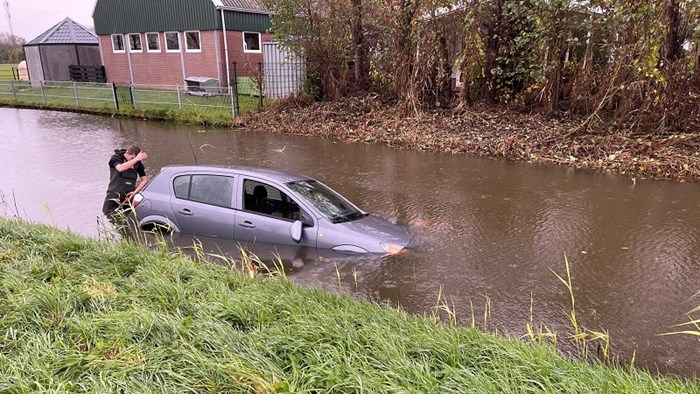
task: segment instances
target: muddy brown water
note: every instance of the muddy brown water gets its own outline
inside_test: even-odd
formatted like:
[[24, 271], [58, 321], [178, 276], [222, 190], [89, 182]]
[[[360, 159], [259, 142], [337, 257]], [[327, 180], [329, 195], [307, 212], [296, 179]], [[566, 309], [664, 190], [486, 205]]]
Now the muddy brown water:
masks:
[[[565, 255], [570, 263], [579, 322], [592, 330], [609, 330], [613, 349], [624, 361], [635, 355], [637, 367], [688, 377], [697, 374], [700, 363], [700, 342], [691, 336], [658, 336], [673, 330], [672, 325], [689, 320], [685, 313], [700, 304], [700, 297], [691, 298], [700, 288], [700, 185], [648, 180], [562, 168], [509, 163], [467, 156], [424, 153], [368, 144], [347, 144], [332, 140], [239, 130], [220, 130], [56, 112], [0, 108], [0, 169], [0, 213], [54, 225], [92, 237], [102, 236], [98, 220], [108, 178], [107, 162], [113, 150], [136, 141], [151, 156], [145, 163], [149, 175], [170, 164], [193, 164], [193, 149], [199, 164], [253, 165], [281, 169], [314, 177], [325, 182], [364, 209], [408, 228], [413, 240], [407, 253], [382, 258], [338, 258], [321, 251], [304, 250], [285, 260], [293, 281], [395, 305], [415, 314], [431, 314], [440, 293], [453, 309], [460, 324], [470, 325], [473, 317], [480, 327], [516, 336], [524, 335], [532, 312], [532, 320], [558, 333], [561, 343], [570, 332], [568, 294], [551, 270], [565, 274]], [[485, 307], [491, 314], [484, 323]], [[192, 240], [182, 236], [183, 246]]]

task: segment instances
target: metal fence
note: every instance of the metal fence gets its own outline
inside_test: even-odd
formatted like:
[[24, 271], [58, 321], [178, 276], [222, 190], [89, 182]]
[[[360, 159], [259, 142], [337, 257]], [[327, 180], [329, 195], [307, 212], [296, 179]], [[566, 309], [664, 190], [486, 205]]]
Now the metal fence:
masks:
[[45, 82], [35, 86], [26, 81], [0, 81], [0, 100], [6, 100], [28, 104], [50, 104], [70, 107], [102, 109], [106, 108], [121, 109], [156, 109], [169, 108], [181, 111], [188, 110], [203, 112], [219, 112], [225, 115], [232, 115], [234, 107], [233, 103], [232, 90], [225, 89], [218, 93], [197, 94], [190, 92], [179, 86], [164, 86], [122, 85], [106, 83], [60, 81]]
[[11, 81], [0, 81], [0, 99], [10, 100], [28, 104], [52, 104], [83, 108], [116, 108], [116, 101], [112, 84], [98, 83], [80, 83], [67, 81], [46, 82], [35, 86], [26, 81]]
[[19, 76], [19, 72], [18, 68], [14, 66], [10, 67], [6, 65], [1, 65], [0, 63], [0, 80], [5, 81], [17, 81], [20, 79]]
[[263, 63], [239, 63], [233, 62], [232, 67], [233, 75], [231, 87], [217, 87], [213, 90], [198, 91], [188, 90], [186, 86], [174, 85], [160, 86], [71, 81], [47, 82], [33, 85], [26, 81], [0, 79], [0, 100], [9, 100], [22, 103], [59, 105], [67, 107], [90, 108], [136, 109], [144, 110], [153, 109], [171, 109], [181, 111], [190, 111], [221, 116], [236, 116], [242, 112], [264, 106], [267, 98], [277, 99], [286, 97], [301, 90], [305, 76], [305, 66], [300, 62], [266, 63], [264, 68]]
[[266, 60], [266, 63], [232, 62], [232, 81], [235, 81], [233, 95], [236, 114], [248, 108], [253, 101], [257, 100], [257, 107], [263, 107], [266, 100], [282, 99], [300, 93], [306, 79], [306, 68], [304, 62], [294, 61], [287, 61], [283, 60], [277, 61]]
[[223, 88], [219, 88], [217, 92], [192, 92], [178, 85], [174, 86], [162, 86], [130, 85], [131, 104], [135, 109], [158, 108], [176, 108], [181, 111], [190, 109], [205, 112], [224, 112], [233, 114], [234, 103], [233, 92], [231, 89]]

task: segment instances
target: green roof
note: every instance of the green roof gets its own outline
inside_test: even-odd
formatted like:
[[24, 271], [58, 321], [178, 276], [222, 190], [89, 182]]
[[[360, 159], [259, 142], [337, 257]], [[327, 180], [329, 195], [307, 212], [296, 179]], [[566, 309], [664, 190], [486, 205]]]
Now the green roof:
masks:
[[264, 7], [260, 0], [97, 0], [93, 14], [96, 34], [108, 34], [146, 32], [197, 30], [222, 30], [220, 9], [225, 10], [226, 30], [251, 31], [264, 32], [271, 27], [269, 13]]

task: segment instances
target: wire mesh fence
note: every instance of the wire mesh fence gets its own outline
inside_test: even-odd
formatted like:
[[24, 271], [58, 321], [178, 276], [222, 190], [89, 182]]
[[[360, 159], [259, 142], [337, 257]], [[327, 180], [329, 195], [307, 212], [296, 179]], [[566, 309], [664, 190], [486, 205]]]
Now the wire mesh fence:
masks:
[[131, 85], [131, 90], [132, 104], [134, 108], [142, 109], [149, 108], [176, 108], [181, 111], [188, 110], [194, 110], [202, 112], [221, 112], [232, 113], [234, 99], [232, 95], [232, 90], [225, 88], [217, 88], [216, 91], [209, 90], [204, 92], [189, 90], [178, 85], [174, 86], [161, 86]]
[[80, 108], [116, 108], [113, 85], [104, 83], [81, 83], [66, 81], [48, 81], [41, 84], [32, 85], [27, 81], [0, 81], [0, 99], [10, 100], [21, 103], [30, 104], [54, 104], [64, 106], [74, 106]]
[[302, 88], [305, 78], [305, 68], [303, 62], [282, 62], [272, 63], [232, 62], [232, 83], [230, 87], [218, 85], [204, 89], [198, 89], [188, 85], [152, 85], [62, 81], [50, 81], [32, 84], [28, 81], [4, 80], [0, 77], [0, 100], [31, 104], [41, 104], [58, 105], [63, 107], [153, 110], [173, 110], [222, 117], [227, 116], [232, 117], [246, 111], [265, 106], [268, 99], [280, 99], [299, 92]]

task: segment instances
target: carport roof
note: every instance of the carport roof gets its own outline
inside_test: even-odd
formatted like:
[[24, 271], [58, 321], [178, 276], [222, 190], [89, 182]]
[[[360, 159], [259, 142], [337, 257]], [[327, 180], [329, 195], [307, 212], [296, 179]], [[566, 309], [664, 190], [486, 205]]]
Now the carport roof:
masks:
[[222, 8], [226, 10], [247, 12], [262, 13], [270, 13], [264, 5], [262, 0], [213, 0], [213, 2], [218, 8]]
[[26, 44], [26, 46], [34, 45], [53, 44], [91, 44], [98, 45], [98, 39], [97, 35], [88, 29], [69, 18], [66, 18]]

